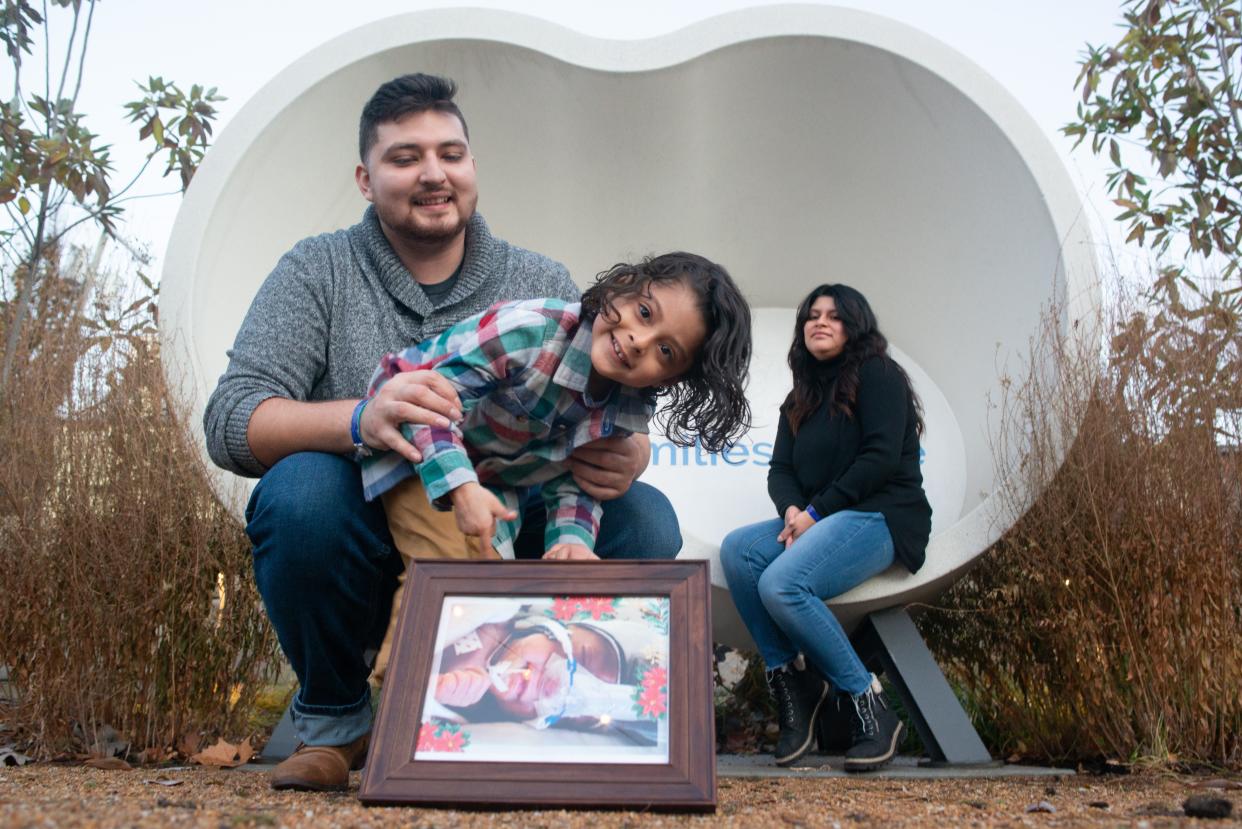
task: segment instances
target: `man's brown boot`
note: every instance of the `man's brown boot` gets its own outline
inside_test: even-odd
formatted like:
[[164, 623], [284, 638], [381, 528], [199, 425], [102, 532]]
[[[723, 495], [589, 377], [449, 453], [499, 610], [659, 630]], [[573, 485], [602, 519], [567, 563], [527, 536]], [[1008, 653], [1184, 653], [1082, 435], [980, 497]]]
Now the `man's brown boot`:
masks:
[[369, 733], [344, 746], [299, 746], [295, 753], [277, 765], [270, 773], [271, 788], [279, 790], [288, 789], [310, 791], [341, 791], [348, 788], [349, 771], [361, 768], [365, 760], [369, 739]]

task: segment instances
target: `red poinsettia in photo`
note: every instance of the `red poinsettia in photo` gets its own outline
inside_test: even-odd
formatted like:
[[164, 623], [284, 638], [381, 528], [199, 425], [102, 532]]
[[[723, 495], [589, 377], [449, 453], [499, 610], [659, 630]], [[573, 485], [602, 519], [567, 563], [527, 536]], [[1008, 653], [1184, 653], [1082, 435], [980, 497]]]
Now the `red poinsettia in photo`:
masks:
[[449, 723], [424, 722], [421, 726], [416, 746], [416, 753], [425, 752], [460, 753], [469, 745], [469, 733], [463, 730], [459, 724]]
[[552, 613], [554, 618], [561, 621], [576, 621], [589, 618], [595, 621], [610, 619], [615, 616], [616, 610], [617, 597], [596, 596], [556, 597], [553, 602]]
[[639, 687], [635, 694], [636, 712], [643, 716], [659, 719], [666, 715], [668, 700], [668, 677], [666, 668], [659, 666], [652, 666], [645, 671], [640, 678]]

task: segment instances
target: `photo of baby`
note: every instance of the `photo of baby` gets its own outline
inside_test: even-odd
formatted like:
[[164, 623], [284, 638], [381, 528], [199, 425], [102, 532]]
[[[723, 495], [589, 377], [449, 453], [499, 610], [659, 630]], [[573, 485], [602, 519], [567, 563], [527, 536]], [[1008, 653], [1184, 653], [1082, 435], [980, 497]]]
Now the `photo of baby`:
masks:
[[448, 596], [442, 606], [414, 761], [464, 761], [622, 763], [668, 763], [669, 601], [667, 596], [579, 596], [539, 597]]

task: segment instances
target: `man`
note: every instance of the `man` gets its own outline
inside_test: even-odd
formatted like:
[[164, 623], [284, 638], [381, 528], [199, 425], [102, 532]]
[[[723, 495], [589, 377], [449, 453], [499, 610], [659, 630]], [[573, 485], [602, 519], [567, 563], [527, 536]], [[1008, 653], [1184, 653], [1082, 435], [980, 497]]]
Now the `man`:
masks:
[[[302, 684], [291, 708], [302, 748], [272, 771], [274, 788], [341, 789], [365, 755], [371, 720], [366, 652], [380, 646], [401, 568], [380, 502], [365, 503], [354, 452], [390, 448], [417, 463], [420, 454], [398, 431], [402, 421], [446, 426], [462, 412], [452, 385], [433, 371], [403, 374], [387, 383], [359, 418], [359, 401], [382, 354], [425, 339], [498, 301], [553, 296], [576, 301], [578, 293], [563, 265], [495, 238], [477, 212], [476, 166], [464, 117], [454, 102], [455, 84], [446, 79], [416, 73], [383, 84], [363, 108], [356, 185], [370, 204], [359, 225], [300, 241], [284, 256], [259, 290], [230, 351], [230, 364], [206, 407], [205, 424], [209, 452], [217, 465], [242, 475], [261, 476], [246, 511], [247, 532], [254, 546], [256, 582], [281, 645]], [[602, 557], [674, 557], [682, 544], [672, 506], [657, 489], [634, 482], [650, 456], [646, 438], [603, 439], [574, 453], [573, 474], [585, 491], [606, 502], [596, 552]], [[518, 545], [518, 557], [539, 557], [542, 516], [525, 517], [534, 547]]]

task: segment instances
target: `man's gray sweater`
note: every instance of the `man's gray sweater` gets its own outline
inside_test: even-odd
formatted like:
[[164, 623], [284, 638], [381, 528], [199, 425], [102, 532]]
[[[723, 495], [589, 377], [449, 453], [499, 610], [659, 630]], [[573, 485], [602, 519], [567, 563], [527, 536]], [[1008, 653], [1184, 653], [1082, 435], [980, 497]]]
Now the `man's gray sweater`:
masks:
[[362, 397], [382, 355], [432, 337], [452, 325], [503, 300], [557, 297], [574, 302], [580, 295], [563, 265], [492, 236], [482, 216], [475, 214], [467, 226], [464, 258], [458, 280], [445, 301], [435, 308], [384, 237], [373, 207], [368, 207], [361, 222], [350, 228], [302, 240], [284, 255], [258, 291], [229, 353], [229, 366], [207, 404], [204, 420], [209, 455], [218, 466], [243, 476], [261, 476], [266, 470], [250, 450], [246, 432], [256, 406], [272, 396], [308, 402]]

